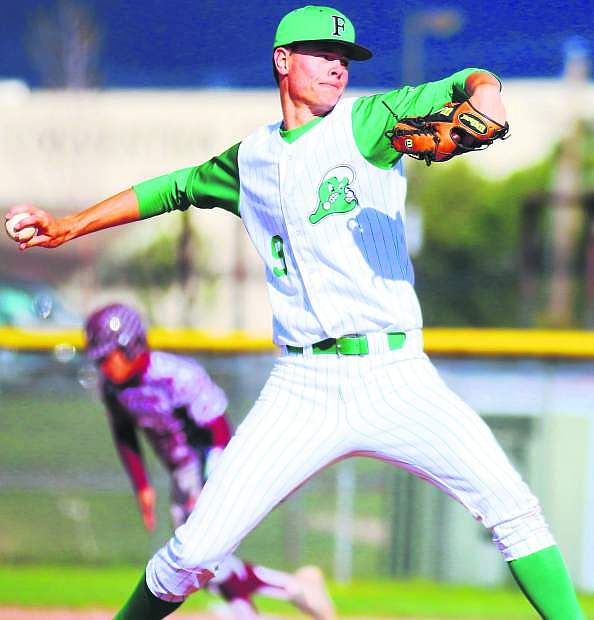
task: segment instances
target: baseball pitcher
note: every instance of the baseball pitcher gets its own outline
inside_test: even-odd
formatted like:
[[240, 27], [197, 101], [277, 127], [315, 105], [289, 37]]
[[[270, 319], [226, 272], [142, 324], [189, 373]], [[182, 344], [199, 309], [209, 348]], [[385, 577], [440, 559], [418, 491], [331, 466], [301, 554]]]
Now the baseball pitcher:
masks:
[[356, 42], [354, 24], [341, 12], [326, 6], [307, 6], [289, 12], [279, 23], [272, 48], [274, 76], [279, 88], [282, 120], [261, 128], [210, 161], [143, 182], [76, 214], [58, 219], [31, 205], [14, 206], [6, 216], [30, 212], [14, 229], [36, 226], [36, 234], [19, 248], [54, 247], [93, 231], [191, 207], [222, 208], [240, 217], [263, 262], [273, 313], [273, 338], [281, 353], [258, 399], [224, 451], [187, 521], [149, 562], [140, 583], [116, 618], [161, 618], [169, 614], [193, 592], [205, 586], [244, 537], [285, 497], [325, 466], [355, 453], [380, 459], [422, 477], [462, 504], [487, 529], [524, 593], [541, 616], [550, 620], [575, 620], [584, 618], [563, 560], [537, 500], [511, 464], [482, 419], [445, 385], [423, 350], [422, 320], [405, 233], [406, 178], [402, 163], [403, 153], [436, 163], [488, 146], [508, 134], [500, 81], [489, 71], [468, 67], [440, 80], [363, 97], [343, 97], [352, 61], [367, 61], [373, 54]]

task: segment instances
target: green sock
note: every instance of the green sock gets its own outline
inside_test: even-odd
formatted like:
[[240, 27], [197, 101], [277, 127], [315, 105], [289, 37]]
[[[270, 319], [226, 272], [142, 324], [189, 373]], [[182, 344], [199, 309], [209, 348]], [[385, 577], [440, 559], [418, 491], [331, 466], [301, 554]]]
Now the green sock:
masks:
[[544, 620], [585, 620], [585, 616], [577, 599], [574, 587], [559, 549], [557, 546], [552, 546], [516, 560], [509, 562], [509, 567], [516, 581], [528, 599]]
[[154, 596], [151, 592], [146, 584], [145, 574], [144, 574], [128, 600], [119, 612], [114, 616], [114, 620], [159, 620], [167, 616], [180, 606], [182, 602], [174, 603], [166, 602]]

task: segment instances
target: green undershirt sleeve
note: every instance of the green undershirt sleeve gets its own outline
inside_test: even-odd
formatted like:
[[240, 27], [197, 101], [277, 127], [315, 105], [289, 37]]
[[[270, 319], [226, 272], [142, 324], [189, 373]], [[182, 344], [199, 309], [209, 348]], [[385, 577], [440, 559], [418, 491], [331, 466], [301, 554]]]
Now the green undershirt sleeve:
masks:
[[140, 183], [132, 186], [138, 198], [141, 220], [175, 210], [185, 210], [191, 205], [204, 209], [218, 207], [239, 215], [239, 198], [238, 143], [221, 154], [198, 166], [181, 169]]
[[392, 148], [385, 134], [396, 122], [395, 114], [398, 118], [410, 116], [423, 116], [439, 110], [446, 103], [452, 101], [462, 101], [468, 98], [465, 88], [465, 82], [469, 75], [477, 71], [484, 71], [483, 69], [467, 68], [438, 81], [430, 82], [415, 87], [409, 86], [376, 95], [361, 97], [354, 104], [352, 114], [353, 131], [356, 143], [363, 156], [371, 163], [380, 168], [390, 169], [397, 161], [402, 156]]

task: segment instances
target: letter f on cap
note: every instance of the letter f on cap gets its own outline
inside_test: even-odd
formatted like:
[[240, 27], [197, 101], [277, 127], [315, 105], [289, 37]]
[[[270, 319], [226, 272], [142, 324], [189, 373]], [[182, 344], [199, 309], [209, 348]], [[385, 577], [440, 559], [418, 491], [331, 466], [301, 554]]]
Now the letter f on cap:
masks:
[[332, 15], [332, 17], [334, 24], [333, 36], [342, 36], [345, 29], [345, 21], [343, 17], [339, 15]]

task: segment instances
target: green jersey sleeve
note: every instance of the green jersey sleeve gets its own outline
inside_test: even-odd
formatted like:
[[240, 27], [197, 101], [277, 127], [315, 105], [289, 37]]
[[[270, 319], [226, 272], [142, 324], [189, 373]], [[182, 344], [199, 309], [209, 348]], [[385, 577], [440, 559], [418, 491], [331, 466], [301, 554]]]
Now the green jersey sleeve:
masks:
[[138, 198], [141, 220], [175, 210], [185, 210], [191, 205], [206, 209], [218, 207], [239, 215], [239, 175], [237, 159], [240, 142], [221, 154], [198, 166], [181, 169], [140, 183], [132, 186]]
[[452, 101], [463, 101], [469, 97], [464, 88], [467, 77], [477, 71], [484, 71], [483, 69], [467, 68], [443, 79], [415, 86], [407, 86], [381, 94], [361, 97], [354, 103], [352, 115], [353, 131], [356, 143], [363, 156], [374, 165], [386, 169], [391, 168], [402, 155], [393, 149], [385, 135], [386, 131], [392, 128], [396, 121], [394, 114], [399, 118], [414, 116], [424, 116], [440, 109], [446, 103]]

